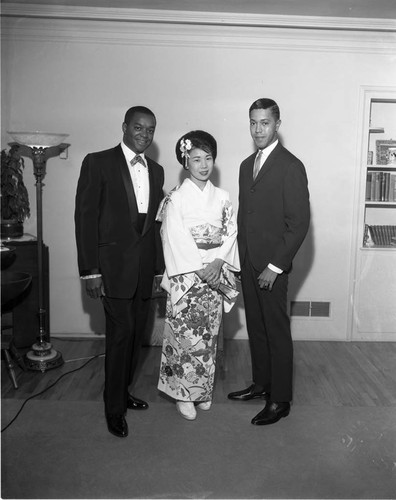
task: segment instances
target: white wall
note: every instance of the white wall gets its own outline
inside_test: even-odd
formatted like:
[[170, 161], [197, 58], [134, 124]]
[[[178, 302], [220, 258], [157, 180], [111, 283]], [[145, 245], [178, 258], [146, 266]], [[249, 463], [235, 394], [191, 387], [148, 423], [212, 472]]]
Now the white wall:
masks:
[[[104, 332], [101, 306], [85, 298], [78, 276], [73, 219], [75, 189], [82, 160], [86, 153], [115, 146], [121, 140], [121, 125], [126, 108], [138, 104], [147, 105], [155, 112], [158, 122], [152, 156], [166, 168], [166, 191], [179, 182], [181, 172], [174, 153], [176, 140], [187, 130], [202, 128], [213, 134], [218, 141], [217, 184], [231, 193], [233, 203], [237, 209], [239, 163], [253, 151], [248, 124], [248, 107], [257, 97], [271, 97], [280, 104], [282, 123], [280, 131], [284, 144], [305, 163], [308, 175], [312, 207], [311, 229], [296, 259], [290, 286], [290, 297], [294, 300], [331, 301], [330, 319], [292, 319], [293, 334], [296, 339], [347, 340], [351, 253], [357, 162], [359, 88], [363, 85], [392, 85], [395, 81], [395, 36], [391, 33], [354, 33], [297, 29], [183, 26], [80, 20], [27, 19], [22, 17], [3, 19], [2, 64], [2, 149], [12, 140], [6, 130], [40, 130], [69, 133], [68, 160], [54, 158], [48, 161], [44, 192], [44, 239], [50, 250], [51, 334], [84, 334]], [[242, 298], [224, 323], [227, 337], [246, 337]], [[30, 160], [26, 160], [25, 178], [32, 206], [32, 215], [24, 230], [35, 235], [35, 189]]]

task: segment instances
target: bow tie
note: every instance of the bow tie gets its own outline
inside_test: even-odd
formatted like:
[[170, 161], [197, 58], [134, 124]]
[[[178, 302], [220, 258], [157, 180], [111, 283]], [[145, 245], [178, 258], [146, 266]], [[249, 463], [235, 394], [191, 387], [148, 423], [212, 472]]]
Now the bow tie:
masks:
[[145, 165], [143, 158], [140, 155], [136, 155], [130, 162], [132, 166], [133, 166], [138, 163], [141, 163], [144, 167]]

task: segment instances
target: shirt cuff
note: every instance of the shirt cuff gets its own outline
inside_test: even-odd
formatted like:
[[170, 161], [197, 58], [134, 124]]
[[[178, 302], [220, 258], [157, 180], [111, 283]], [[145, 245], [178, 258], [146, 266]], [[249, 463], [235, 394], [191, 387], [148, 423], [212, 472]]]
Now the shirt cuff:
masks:
[[282, 274], [283, 272], [283, 270], [275, 266], [270, 263], [269, 265], [268, 263], [268, 268], [278, 274]]
[[80, 279], [83, 280], [97, 278], [102, 277], [102, 275], [100, 274], [91, 274], [93, 275], [88, 275], [80, 276]]

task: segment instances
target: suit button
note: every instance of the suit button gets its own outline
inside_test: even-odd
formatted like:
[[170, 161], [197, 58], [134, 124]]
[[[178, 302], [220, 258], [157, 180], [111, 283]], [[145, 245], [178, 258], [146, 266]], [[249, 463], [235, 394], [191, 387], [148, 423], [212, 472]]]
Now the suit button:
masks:
[[254, 191], [256, 190], [252, 188], [250, 191], [252, 193], [256, 192]]
[[248, 214], [252, 214], [254, 212], [252, 210], [248, 210], [247, 212]]

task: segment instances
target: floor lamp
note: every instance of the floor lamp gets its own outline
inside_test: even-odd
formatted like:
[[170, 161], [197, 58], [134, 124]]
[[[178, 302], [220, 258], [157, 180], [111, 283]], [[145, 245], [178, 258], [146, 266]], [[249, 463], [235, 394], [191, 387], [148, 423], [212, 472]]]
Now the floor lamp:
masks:
[[[46, 161], [49, 156], [50, 148], [58, 154], [68, 146], [60, 147], [63, 141], [69, 134], [58, 134], [39, 132], [8, 132], [11, 136], [19, 145], [27, 147], [32, 158], [33, 162], [34, 175], [36, 180], [37, 232], [37, 252], [38, 274], [38, 314], [39, 332], [37, 340], [25, 357], [26, 366], [31, 370], [44, 372], [50, 369], [59, 367], [64, 363], [61, 353], [55, 350], [50, 342], [46, 340], [49, 336], [47, 334], [47, 311], [45, 307], [44, 296], [43, 242], [42, 201], [43, 179], [46, 172]], [[22, 147], [21, 155], [25, 154]]]

